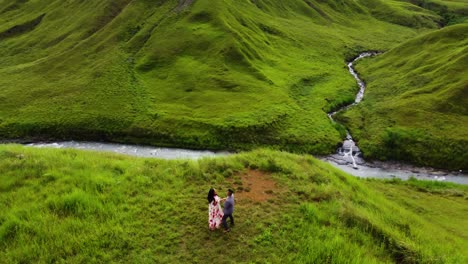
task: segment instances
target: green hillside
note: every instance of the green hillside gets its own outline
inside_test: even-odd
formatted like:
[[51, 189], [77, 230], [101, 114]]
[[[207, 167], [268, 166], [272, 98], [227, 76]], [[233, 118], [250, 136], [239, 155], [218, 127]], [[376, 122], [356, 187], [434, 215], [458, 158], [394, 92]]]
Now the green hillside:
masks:
[[444, 23], [444, 17], [435, 11], [419, 7], [406, 1], [361, 0], [357, 1], [248, 0], [146, 1], [142, 0], [54, 1], [0, 0], [0, 138], [5, 139], [93, 139], [197, 148], [235, 149], [266, 145], [313, 153], [331, 153], [345, 131], [327, 118], [326, 112], [353, 100], [357, 87], [345, 66], [345, 61], [365, 50], [386, 50], [422, 32], [435, 28]]
[[[107, 154], [69, 150], [36, 149], [11, 145], [0, 148], [0, 263], [204, 263], [208, 262], [227, 263], [466, 263], [468, 259], [468, 214], [468, 190], [466, 186], [437, 182], [365, 181], [350, 176], [310, 156], [300, 156], [268, 150], [259, 150], [223, 158], [194, 161], [167, 161], [152, 159], [141, 159]], [[237, 224], [228, 235], [219, 230], [212, 232], [208, 230], [206, 193], [210, 187], [217, 188], [222, 197], [228, 188], [235, 188], [236, 208], [234, 214]]]
[[351, 130], [354, 137], [359, 140], [359, 145], [366, 155], [377, 158], [405, 160], [421, 164], [454, 169], [468, 170], [468, 24], [460, 24], [429, 33], [409, 41], [374, 59], [358, 64], [357, 69], [368, 84], [364, 102], [344, 114], [341, 118]]
[[423, 8], [433, 11], [442, 17], [442, 22], [441, 20], [442, 25], [451, 25], [464, 22], [468, 22], [468, 0], [411, 0], [410, 2]]
[[[357, 69], [369, 86], [362, 103], [336, 116], [351, 132], [366, 156], [371, 158], [404, 160], [415, 163], [453, 169], [468, 169], [468, 0], [92, 0], [0, 0], [0, 140], [96, 140], [208, 149], [255, 150], [213, 159], [167, 161], [64, 149], [37, 149], [16, 145], [0, 145], [0, 263], [397, 263], [468, 263], [468, 186], [439, 182], [365, 180], [352, 177], [307, 154], [297, 155], [277, 150], [323, 154], [332, 153], [345, 134], [345, 127], [331, 121], [326, 113], [353, 102], [358, 88], [345, 63], [363, 51], [385, 51], [383, 55], [358, 62]], [[208, 231], [206, 193], [213, 186], [223, 196], [228, 188], [235, 188], [236, 224], [230, 233]]]

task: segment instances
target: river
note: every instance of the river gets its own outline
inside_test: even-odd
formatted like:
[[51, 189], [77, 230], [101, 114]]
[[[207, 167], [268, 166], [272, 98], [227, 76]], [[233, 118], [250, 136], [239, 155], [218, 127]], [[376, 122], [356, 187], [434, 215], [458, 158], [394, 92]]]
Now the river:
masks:
[[216, 152], [204, 150], [194, 150], [174, 148], [163, 148], [147, 146], [137, 145], [119, 144], [115, 143], [93, 142], [64, 141], [62, 142], [40, 143], [30, 143], [25, 145], [40, 148], [67, 148], [98, 151], [110, 152], [127, 155], [141, 157], [145, 157], [165, 159], [196, 159], [206, 157], [211, 157], [228, 155], [228, 152]]
[[[335, 154], [323, 157], [321, 159], [346, 172], [357, 177], [366, 178], [383, 178], [385, 179], [398, 178], [406, 180], [411, 177], [423, 180], [432, 180], [452, 182], [462, 184], [468, 184], [468, 177], [462, 173], [458, 172], [450, 172], [432, 169], [433, 168], [425, 168], [393, 162], [365, 162], [360, 158], [356, 156], [358, 169], [354, 169], [351, 163], [342, 159], [341, 154]], [[87, 150], [109, 152], [133, 156], [150, 158], [171, 159], [197, 159], [207, 157], [215, 157], [233, 155], [233, 153], [225, 152], [217, 152], [202, 150], [194, 150], [171, 148], [162, 148], [147, 146], [121, 144], [113, 143], [90, 142], [65, 141], [63, 142], [41, 143], [32, 143], [26, 144], [26, 146], [40, 148], [55, 148], [59, 149], [68, 148], [83, 150]]]
[[[422, 180], [429, 180], [453, 182], [460, 184], [468, 184], [468, 175], [461, 171], [456, 172], [452, 172], [423, 167], [418, 167], [406, 164], [395, 162], [382, 162], [378, 161], [368, 162], [363, 159], [359, 148], [352, 138], [351, 134], [347, 131], [347, 136], [335, 154], [319, 158], [338, 168], [356, 177], [367, 178], [380, 178], [387, 179], [398, 178], [406, 180], [412, 177]], [[119, 144], [111, 143], [66, 141], [65, 142], [43, 143], [32, 143], [26, 145], [31, 147], [68, 148], [111, 152], [134, 156], [167, 159], [196, 159], [206, 157], [210, 157], [223, 156], [233, 154], [226, 152], [217, 152], [202, 150], [194, 150], [171, 148], [162, 148], [146, 146]], [[353, 103], [327, 115], [334, 122], [333, 116], [340, 111], [345, 110], [359, 103], [363, 98], [366, 86], [357, 73], [354, 68], [354, 63], [360, 59], [377, 55], [380, 53], [372, 52], [366, 52], [361, 54], [348, 64], [349, 71], [356, 80], [359, 90]]]
[[[346, 131], [347, 135], [335, 154], [330, 155], [321, 159], [344, 171], [349, 173], [357, 177], [368, 178], [383, 178], [385, 179], [398, 178], [406, 180], [412, 177], [423, 180], [447, 181], [462, 184], [468, 184], [468, 175], [461, 171], [455, 172], [445, 171], [427, 167], [419, 167], [407, 164], [396, 162], [383, 162], [379, 161], [367, 162], [362, 158], [362, 154], [359, 148], [349, 132], [350, 131]], [[376, 56], [381, 53], [376, 52], [364, 52], [347, 64], [348, 69], [350, 73], [355, 79], [359, 87], [359, 90], [355, 98], [354, 102], [335, 111], [328, 114], [328, 117], [334, 122], [333, 116], [339, 112], [346, 110], [362, 101], [365, 92], [366, 86], [362, 79], [359, 76], [354, 68], [354, 63], [364, 58]]]

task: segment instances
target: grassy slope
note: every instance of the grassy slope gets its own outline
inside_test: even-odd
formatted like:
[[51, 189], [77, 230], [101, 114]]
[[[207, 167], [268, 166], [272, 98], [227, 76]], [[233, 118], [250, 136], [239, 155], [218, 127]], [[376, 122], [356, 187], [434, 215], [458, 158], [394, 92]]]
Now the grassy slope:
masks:
[[[235, 262], [366, 263], [404, 262], [409, 263], [466, 263], [468, 258], [467, 209], [468, 188], [444, 183], [366, 181], [351, 177], [309, 156], [300, 156], [267, 150], [260, 150], [224, 158], [195, 161], [168, 161], [136, 158], [72, 150], [34, 149], [14, 145], [0, 146], [0, 258], [7, 263], [20, 262], [48, 263], [65, 261], [69, 263], [120, 262], [152, 263], [199, 262]], [[206, 192], [212, 185], [222, 193], [234, 185], [238, 189], [235, 215], [237, 223], [231, 233], [210, 232], [207, 227], [207, 215]], [[270, 178], [277, 185], [266, 191], [271, 195], [263, 202], [246, 200], [248, 188], [239, 175], [250, 170], [262, 171], [256, 177]]]
[[66, 1], [14, 1], [0, 0], [0, 88], [0, 137], [5, 138], [45, 137], [50, 138], [100, 139], [200, 148], [240, 148], [264, 144], [280, 146], [285, 149], [318, 153], [330, 153], [344, 131], [327, 119], [325, 112], [353, 99], [356, 87], [343, 62], [360, 51], [371, 49], [385, 50], [413, 36], [423, 28], [435, 28], [442, 18], [430, 11], [399, 1], [362, 0], [358, 1], [275, 1], [271, 0], [247, 1], [219, 1], [197, 0], [187, 9], [177, 9], [178, 1]]
[[466, 69], [468, 68], [468, 23], [452, 26], [427, 34], [405, 43], [381, 56], [358, 65], [357, 69], [368, 84], [365, 99], [362, 104], [345, 113], [342, 118], [351, 129], [352, 133], [359, 141], [360, 146], [368, 156], [379, 158], [407, 160], [416, 163], [454, 169], [468, 169], [468, 77]]
[[444, 19], [440, 22], [444, 25], [451, 25], [464, 22], [468, 22], [468, 0], [410, 0], [408, 1], [423, 8], [431, 10], [435, 12], [440, 15]]

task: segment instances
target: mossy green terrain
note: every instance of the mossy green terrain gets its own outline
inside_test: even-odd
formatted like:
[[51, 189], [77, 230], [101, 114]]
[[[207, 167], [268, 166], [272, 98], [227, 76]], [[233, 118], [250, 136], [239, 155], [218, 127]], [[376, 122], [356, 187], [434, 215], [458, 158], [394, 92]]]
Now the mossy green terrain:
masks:
[[[285, 263], [466, 263], [468, 259], [468, 213], [468, 190], [466, 186], [436, 182], [367, 181], [357, 179], [335, 169], [328, 164], [306, 155], [302, 156], [268, 150], [259, 150], [221, 158], [192, 161], [169, 161], [137, 158], [73, 150], [34, 149], [15, 145], [2, 145], [0, 151], [0, 260], [7, 263], [46, 263], [55, 262], [78, 263], [128, 262], [133, 263], [161, 263], [206, 262], [229, 263], [234, 262]], [[235, 227], [226, 235], [220, 230], [213, 232], [208, 230], [206, 193], [210, 187], [215, 187], [221, 195], [229, 188], [236, 188]], [[262, 200], [257, 199], [254, 192], [258, 186], [249, 186], [249, 180], [262, 181], [268, 188], [257, 194], [267, 196]], [[251, 173], [250, 179], [244, 176]]]
[[[138, 0], [66, 1], [0, 0], [0, 139], [66, 139], [101, 140], [196, 148], [225, 149], [248, 149], [260, 146], [320, 154], [332, 153], [344, 134], [344, 127], [329, 120], [326, 113], [354, 101], [357, 86], [344, 63], [361, 52], [369, 50], [389, 51], [379, 57], [361, 61], [357, 67], [369, 87], [361, 104], [337, 116], [350, 130], [367, 157], [400, 160], [446, 168], [468, 169], [468, 86], [467, 0], [355, 0], [222, 0]], [[361, 180], [350, 176], [313, 157], [263, 149], [212, 159], [167, 161], [63, 149], [36, 149], [13, 145], [0, 145], [0, 263], [206, 263], [468, 263], [468, 187], [438, 182]], [[229, 187], [236, 190], [236, 225], [229, 234], [207, 229], [207, 190], [214, 186], [222, 196]]]
[[468, 0], [454, 0], [450, 1], [444, 0], [411, 0], [412, 3], [421, 7], [427, 9], [431, 10], [440, 15], [443, 19], [441, 20], [442, 25], [451, 25], [459, 23], [468, 22]]
[[347, 70], [344, 62], [364, 50], [386, 50], [421, 33], [444, 23], [444, 17], [437, 12], [406, 1], [361, 0], [357, 1], [248, 0], [142, 1], [23, 1], [0, 0], [0, 138], [5, 139], [93, 139], [197, 148], [238, 149], [267, 145], [289, 150], [323, 154], [332, 152], [344, 134], [344, 129], [327, 118], [326, 112], [353, 101], [357, 86]]
[[468, 26], [467, 23], [447, 27], [421, 36], [407, 42], [378, 57], [358, 64], [357, 69], [368, 84], [364, 101], [359, 105], [344, 113], [341, 118], [351, 130], [365, 154], [373, 158], [406, 160], [415, 163], [453, 169], [468, 169]]

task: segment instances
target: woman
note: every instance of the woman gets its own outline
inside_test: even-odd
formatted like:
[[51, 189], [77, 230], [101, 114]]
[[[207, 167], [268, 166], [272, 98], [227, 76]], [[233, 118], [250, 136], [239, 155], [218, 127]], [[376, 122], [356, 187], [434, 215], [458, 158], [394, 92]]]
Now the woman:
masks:
[[209, 205], [209, 226], [210, 230], [214, 230], [220, 227], [222, 220], [223, 216], [223, 212], [220, 205], [220, 200], [221, 200], [218, 196], [216, 192], [212, 187], [209, 191], [207, 199], [208, 199]]

